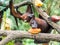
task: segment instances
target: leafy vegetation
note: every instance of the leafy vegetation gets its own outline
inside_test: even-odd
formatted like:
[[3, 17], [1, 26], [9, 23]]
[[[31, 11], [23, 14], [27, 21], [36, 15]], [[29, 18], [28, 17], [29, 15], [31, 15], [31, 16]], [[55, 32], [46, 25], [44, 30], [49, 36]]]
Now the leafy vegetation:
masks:
[[[20, 21], [17, 17], [18, 23], [18, 27], [17, 27], [14, 17], [10, 14], [10, 10], [9, 7], [7, 11], [4, 11], [2, 24], [1, 25], [1, 29], [6, 29], [4, 25], [6, 24], [6, 20], [8, 19], [8, 21], [7, 22], [10, 27], [11, 30], [15, 29], [16, 30], [20, 30], [27, 31], [31, 28], [29, 24], [30, 23], [23, 22], [21, 19]], [[46, 11], [47, 14], [51, 16], [53, 15], [57, 15], [60, 16], [60, 0], [46, 0], [43, 2], [44, 4], [41, 8]], [[37, 45], [35, 44], [33, 39], [24, 39], [22, 40], [24, 45]], [[3, 5], [1, 6], [0, 7], [0, 11], [4, 9], [5, 7], [3, 6], [6, 6], [7, 2], [8, 3], [10, 2], [7, 0], [0, 0], [1, 3], [2, 1]], [[18, 9], [18, 10], [22, 12], [23, 13], [25, 13], [26, 7], [26, 5], [24, 8], [24, 6]], [[48, 44], [53, 45], [51, 44], [56, 45], [60, 45], [60, 43], [58, 42], [57, 42], [52, 41]], [[33, 10], [36, 17], [38, 17], [38, 14], [34, 8], [33, 6]], [[14, 3], [15, 4], [19, 2], [22, 2], [24, 0], [15, 0]], [[14, 45], [14, 40], [10, 42], [6, 45]], [[55, 31], [51, 32], [56, 34], [58, 32]], [[60, 22], [57, 23], [60, 24]]]

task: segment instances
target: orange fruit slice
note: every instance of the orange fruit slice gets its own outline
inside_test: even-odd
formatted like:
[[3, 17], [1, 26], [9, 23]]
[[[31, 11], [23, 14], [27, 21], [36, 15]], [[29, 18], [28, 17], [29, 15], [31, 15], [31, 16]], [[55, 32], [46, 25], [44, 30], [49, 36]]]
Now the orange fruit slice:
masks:
[[30, 32], [32, 34], [37, 34], [41, 32], [41, 29], [36, 28], [36, 29], [31, 28], [31, 29], [27, 31]]

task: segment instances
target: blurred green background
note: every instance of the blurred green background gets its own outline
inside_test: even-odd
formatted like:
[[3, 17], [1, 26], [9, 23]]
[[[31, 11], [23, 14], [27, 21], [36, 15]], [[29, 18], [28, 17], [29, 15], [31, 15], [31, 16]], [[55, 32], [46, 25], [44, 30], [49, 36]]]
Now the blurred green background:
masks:
[[[20, 20], [17, 18], [18, 21], [18, 27], [17, 27], [14, 17], [10, 14], [10, 9], [9, 8], [6, 11], [4, 11], [4, 13], [3, 13], [3, 18], [2, 19], [3, 19], [2, 24], [1, 24], [1, 29], [5, 29], [5, 26], [4, 25], [5, 25], [5, 22], [7, 20], [7, 22], [10, 25], [10, 28], [11, 30], [22, 30], [22, 31], [28, 31], [28, 29], [30, 29], [31, 28], [30, 25], [27, 23], [22, 21], [22, 20]], [[46, 12], [49, 16], [56, 15], [60, 16], [60, 0], [44, 0], [43, 4], [44, 3], [44, 5], [41, 8], [46, 11]], [[33, 39], [24, 39], [22, 40], [23, 41], [23, 45], [38, 45], [38, 44], [35, 44]], [[0, 6], [0, 11], [4, 9], [6, 5], [9, 4], [9, 0], [0, 0], [0, 1], [4, 5]], [[50, 41], [49, 45], [60, 45], [60, 43], [55, 41]], [[26, 10], [26, 6], [24, 6], [20, 8], [18, 10], [21, 11], [22, 13], [25, 13]], [[14, 4], [16, 4], [25, 0], [14, 0]], [[7, 45], [14, 45], [14, 40], [8, 43]], [[34, 11], [34, 14], [35, 14], [36, 18], [38, 15], [35, 9], [33, 8]], [[58, 34], [56, 31], [53, 31], [51, 33]], [[60, 25], [60, 22], [56, 23]], [[42, 44], [39, 44], [39, 45], [42, 45]], [[8, 22], [8, 21], [10, 21]]]

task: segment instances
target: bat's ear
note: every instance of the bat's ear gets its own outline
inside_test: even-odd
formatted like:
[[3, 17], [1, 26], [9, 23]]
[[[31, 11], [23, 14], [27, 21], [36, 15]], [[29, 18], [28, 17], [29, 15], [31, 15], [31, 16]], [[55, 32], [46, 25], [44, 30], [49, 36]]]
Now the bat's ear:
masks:
[[27, 12], [32, 14], [33, 13], [32, 9], [32, 5], [30, 3], [27, 7], [26, 13]]

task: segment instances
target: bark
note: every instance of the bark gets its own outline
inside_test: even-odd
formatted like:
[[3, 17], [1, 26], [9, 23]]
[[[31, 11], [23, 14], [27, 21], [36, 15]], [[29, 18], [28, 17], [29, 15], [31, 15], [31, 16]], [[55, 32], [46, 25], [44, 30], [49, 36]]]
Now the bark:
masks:
[[60, 34], [53, 34], [45, 33], [33, 34], [33, 35], [28, 32], [24, 31], [8, 31], [0, 30], [0, 34], [4, 34], [4, 33], [8, 34], [6, 38], [3, 39], [0, 43], [0, 45], [4, 45], [10, 41], [16, 39], [16, 38], [20, 38], [25, 39], [23, 38], [35, 39], [36, 38], [38, 40], [46, 40], [59, 41], [60, 43]]
[[[31, 1], [27, 1], [29, 0], [25, 1], [24, 1], [17, 4], [14, 4], [15, 9], [16, 7], [20, 7], [26, 5], [32, 4]], [[2, 5], [4, 4], [0, 2], [0, 6], [9, 7], [9, 4], [5, 5]]]

